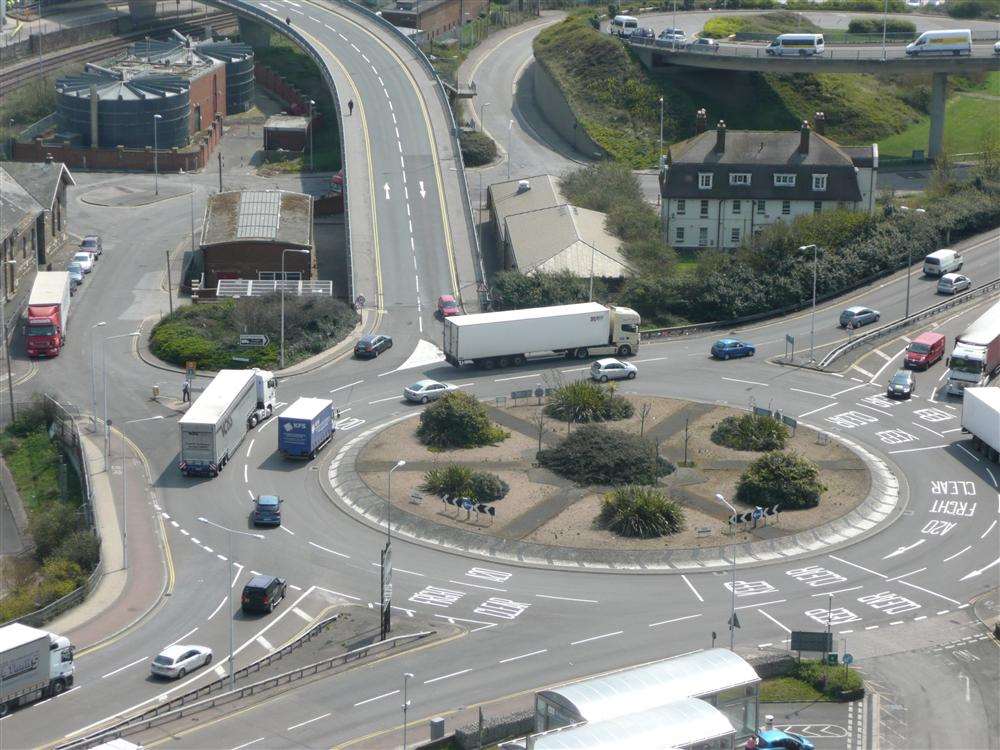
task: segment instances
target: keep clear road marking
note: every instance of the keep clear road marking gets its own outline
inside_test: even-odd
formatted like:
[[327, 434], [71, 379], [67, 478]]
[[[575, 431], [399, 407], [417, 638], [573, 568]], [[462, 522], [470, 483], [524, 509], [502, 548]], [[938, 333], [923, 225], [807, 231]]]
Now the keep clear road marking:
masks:
[[398, 694], [401, 691], [397, 689], [377, 696], [360, 701], [354, 704], [354, 708], [360, 706], [388, 697]]
[[686, 584], [699, 601], [700, 602], [704, 602], [703, 598], [693, 585], [683, 573], [681, 577]]
[[721, 379], [726, 381], [735, 382], [753, 385], [765, 387], [769, 387], [770, 384], [754, 381], [744, 380], [733, 378], [723, 376]]
[[542, 654], [547, 652], [547, 648], [539, 650], [516, 656], [501, 660], [497, 663], [502, 664], [509, 663], [515, 661], [537, 655]]
[[332, 712], [329, 712], [313, 718], [288, 727], [285, 731], [291, 731], [301, 727], [305, 726], [314, 722], [319, 721], [332, 715]]
[[620, 630], [576, 641], [569, 643], [574, 646], [582, 644], [597, 640], [622, 634], [624, 631]]

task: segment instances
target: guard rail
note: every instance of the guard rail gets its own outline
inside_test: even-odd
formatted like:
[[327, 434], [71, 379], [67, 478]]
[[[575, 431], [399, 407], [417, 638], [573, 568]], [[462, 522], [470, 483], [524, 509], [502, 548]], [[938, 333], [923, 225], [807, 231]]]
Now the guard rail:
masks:
[[849, 341], [834, 349], [820, 362], [819, 369], [825, 369], [843, 355], [865, 344], [872, 342], [921, 320], [930, 317], [957, 306], [1000, 289], [1000, 277], [981, 286], [921, 310], [909, 316], [887, 324], [869, 332], [852, 337]]

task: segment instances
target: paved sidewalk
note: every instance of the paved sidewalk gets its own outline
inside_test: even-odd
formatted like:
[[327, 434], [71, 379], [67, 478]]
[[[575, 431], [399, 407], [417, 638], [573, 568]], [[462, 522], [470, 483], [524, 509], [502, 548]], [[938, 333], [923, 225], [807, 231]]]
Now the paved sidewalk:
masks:
[[119, 633], [146, 615], [160, 600], [172, 581], [168, 550], [164, 547], [161, 523], [153, 505], [156, 501], [155, 491], [151, 486], [145, 459], [130, 443], [126, 445], [124, 468], [128, 492], [127, 515], [127, 569], [123, 541], [123, 467], [121, 434], [112, 432], [110, 471], [105, 471], [102, 432], [92, 433], [82, 424], [80, 434], [91, 473], [95, 519], [101, 538], [101, 554], [104, 573], [99, 584], [84, 602], [47, 624], [48, 629], [67, 636], [81, 650], [91, 647]]

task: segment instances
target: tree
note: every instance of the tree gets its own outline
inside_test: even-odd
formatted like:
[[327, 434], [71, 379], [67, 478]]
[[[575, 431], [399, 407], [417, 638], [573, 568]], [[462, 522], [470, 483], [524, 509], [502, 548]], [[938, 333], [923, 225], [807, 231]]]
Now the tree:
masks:
[[783, 510], [805, 509], [816, 506], [826, 488], [818, 479], [819, 468], [816, 464], [792, 452], [774, 452], [767, 453], [752, 463], [741, 476], [737, 486], [736, 500], [750, 506], [769, 506], [777, 504]]
[[603, 386], [591, 380], [578, 380], [557, 387], [549, 397], [543, 412], [548, 416], [561, 421], [582, 423], [626, 419], [633, 415], [634, 409], [631, 403], [625, 398], [615, 395], [613, 387]]
[[642, 486], [629, 485], [619, 487], [604, 495], [598, 519], [600, 525], [622, 536], [644, 538], [654, 538], [678, 532], [684, 527], [684, 513], [680, 506], [666, 497], [662, 491]]
[[774, 451], [783, 449], [790, 433], [787, 426], [770, 416], [750, 413], [726, 417], [712, 430], [711, 439], [716, 444], [743, 451]]
[[472, 395], [459, 391], [454, 391], [444, 396], [423, 411], [416, 434], [423, 443], [433, 448], [444, 449], [473, 447], [498, 443], [508, 437], [508, 433], [490, 421], [485, 407]]
[[595, 425], [584, 425], [571, 434], [555, 447], [538, 451], [537, 458], [540, 464], [560, 475], [581, 484], [614, 485], [633, 484], [654, 485], [659, 477], [671, 473], [675, 468], [659, 455], [655, 442], [636, 435]]

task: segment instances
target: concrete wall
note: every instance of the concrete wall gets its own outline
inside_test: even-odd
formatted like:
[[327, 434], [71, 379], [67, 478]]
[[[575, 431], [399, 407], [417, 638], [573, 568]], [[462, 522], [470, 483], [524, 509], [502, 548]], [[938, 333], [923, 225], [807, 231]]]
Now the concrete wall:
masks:
[[604, 150], [590, 138], [582, 126], [580, 126], [563, 93], [555, 80], [539, 60], [535, 59], [531, 66], [533, 94], [536, 105], [549, 125], [576, 150], [589, 156], [597, 154], [604, 155]]

